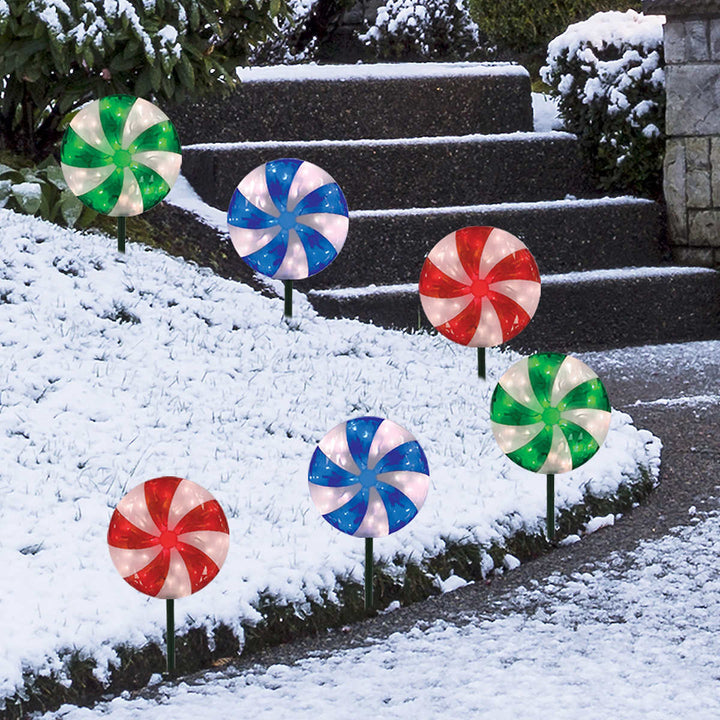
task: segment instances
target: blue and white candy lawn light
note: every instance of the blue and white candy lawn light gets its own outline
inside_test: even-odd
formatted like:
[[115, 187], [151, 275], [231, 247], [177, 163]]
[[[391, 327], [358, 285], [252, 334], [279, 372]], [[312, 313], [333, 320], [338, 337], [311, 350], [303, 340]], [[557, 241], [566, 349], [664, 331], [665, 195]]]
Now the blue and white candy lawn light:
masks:
[[244, 261], [255, 270], [270, 277], [285, 280], [285, 315], [292, 315], [291, 303], [292, 281], [307, 278], [321, 271], [333, 261], [343, 247], [348, 231], [348, 210], [345, 198], [339, 186], [327, 172], [312, 163], [296, 159], [283, 158], [266, 163], [256, 168], [241, 180], [234, 192], [228, 209], [227, 220], [233, 245]]
[[365, 576], [365, 606], [368, 611], [372, 608], [372, 539], [389, 535], [406, 526], [415, 516], [425, 502], [429, 485], [429, 470], [425, 454], [413, 435], [401, 426], [389, 420], [370, 416], [346, 421], [336, 426], [325, 435], [314, 452], [309, 469], [309, 488], [312, 500], [323, 517], [338, 530], [351, 535], [365, 538], [366, 559]]

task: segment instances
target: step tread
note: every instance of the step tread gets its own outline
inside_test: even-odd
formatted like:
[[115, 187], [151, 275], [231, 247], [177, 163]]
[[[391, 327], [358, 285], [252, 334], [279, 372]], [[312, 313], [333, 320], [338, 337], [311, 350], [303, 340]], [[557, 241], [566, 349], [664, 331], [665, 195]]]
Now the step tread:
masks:
[[371, 218], [412, 216], [425, 215], [439, 215], [484, 212], [523, 212], [535, 210], [572, 209], [595, 207], [656, 205], [655, 201], [649, 199], [632, 196], [606, 196], [595, 198], [579, 198], [572, 196], [568, 196], [563, 199], [474, 204], [437, 207], [398, 208], [382, 209], [354, 210], [349, 211], [350, 218]]
[[577, 135], [562, 131], [516, 131], [503, 133], [426, 136], [399, 138], [366, 138], [344, 139], [238, 141], [234, 142], [202, 142], [183, 145], [183, 151], [209, 151], [220, 152], [251, 149], [298, 148], [338, 148], [364, 146], [375, 147], [419, 145], [463, 144], [469, 143], [474, 144], [488, 142], [577, 142]]
[[577, 138], [569, 133], [522, 133], [495, 135], [478, 134], [399, 139], [220, 143], [193, 144], [184, 148], [183, 170], [201, 196], [210, 204], [228, 203], [237, 184], [246, 173], [265, 162], [282, 157], [300, 158], [320, 166], [339, 183], [351, 208], [360, 209], [451, 205], [456, 206], [475, 202], [526, 201], [561, 198], [570, 193], [587, 196], [595, 193], [581, 155]]
[[[579, 283], [590, 283], [635, 280], [644, 280], [652, 278], [668, 278], [692, 275], [698, 277], [717, 278], [717, 271], [708, 268], [681, 266], [650, 266], [640, 267], [614, 268], [542, 275], [541, 280], [542, 285], [554, 284], [561, 285], [575, 285]], [[402, 283], [389, 285], [369, 285], [365, 287], [311, 289], [306, 292], [310, 297], [325, 297], [338, 299], [364, 297], [370, 295], [402, 295], [418, 293], [418, 283]]]
[[327, 82], [396, 79], [441, 78], [468, 76], [472, 77], [505, 75], [529, 77], [529, 72], [523, 66], [509, 62], [466, 62], [442, 63], [434, 62], [412, 63], [386, 63], [323, 65], [304, 64], [238, 68], [237, 74], [242, 83], [271, 82], [284, 82], [323, 81]]
[[503, 65], [423, 63], [418, 67], [407, 64], [390, 72], [390, 66], [352, 66], [335, 69], [331, 66], [318, 66], [310, 69], [296, 65], [282, 70], [257, 68], [240, 74], [242, 81], [233, 92], [219, 101], [213, 98], [166, 107], [184, 144], [209, 141], [338, 139], [376, 137], [390, 138], [407, 136], [505, 132], [533, 129], [530, 77], [521, 66]]

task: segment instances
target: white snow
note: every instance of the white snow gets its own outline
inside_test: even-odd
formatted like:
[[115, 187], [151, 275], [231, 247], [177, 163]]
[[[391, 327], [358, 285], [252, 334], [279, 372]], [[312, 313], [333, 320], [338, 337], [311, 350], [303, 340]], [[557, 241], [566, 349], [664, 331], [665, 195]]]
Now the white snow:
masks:
[[[0, 598], [0, 696], [10, 695], [23, 683], [23, 673], [63, 672], [63, 659], [72, 653], [97, 660], [101, 679], [118, 643], [140, 646], [162, 639], [164, 605], [138, 593], [121, 580], [109, 560], [105, 538], [112, 509], [129, 488], [157, 475], [176, 474], [208, 487], [228, 513], [231, 550], [219, 577], [200, 593], [175, 604], [179, 632], [193, 623], [210, 629], [223, 621], [241, 633], [240, 622], [258, 620], [256, 607], [261, 595], [306, 611], [308, 599], [333, 602], [338, 580], [362, 580], [363, 544], [334, 530], [315, 511], [307, 490], [307, 467], [317, 441], [339, 421], [369, 413], [390, 417], [413, 432], [427, 452], [431, 474], [430, 495], [420, 514], [406, 529], [375, 543], [375, 558], [400, 577], [405, 561], [440, 554], [448, 542], [500, 543], [515, 531], [543, 532], [545, 484], [505, 459], [489, 432], [488, 403], [495, 382], [516, 356], [490, 350], [487, 383], [477, 380], [473, 355], [439, 337], [382, 330], [356, 322], [318, 318], [302, 295], [296, 292], [293, 322], [282, 320], [282, 303], [169, 256], [130, 243], [126, 256], [116, 255], [114, 239], [65, 229], [2, 209], [0, 219], [3, 247], [0, 271], [0, 558], [6, 579]], [[579, 502], [584, 492], [611, 494], [644, 463], [657, 478], [660, 442], [647, 431], [634, 429], [629, 416], [615, 410], [606, 443], [590, 463], [555, 480], [558, 509]]]
[[532, 102], [534, 122], [534, 129], [536, 133], [544, 133], [552, 131], [558, 131], [562, 129], [563, 123], [559, 115], [557, 99], [543, 93], [532, 92]]
[[548, 47], [548, 59], [559, 55], [566, 50], [570, 56], [587, 50], [586, 45], [590, 44], [598, 48], [609, 45], [621, 48], [627, 45], [642, 46], [644, 50], [651, 51], [662, 44], [663, 29], [665, 15], [645, 15], [630, 9], [625, 12], [616, 11], [598, 12], [587, 20], [572, 24], [560, 35], [551, 41]]
[[579, 199], [575, 198], [529, 202], [502, 203], [422, 208], [409, 208], [370, 210], [351, 210], [349, 214], [350, 218], [359, 217], [375, 217], [417, 215], [493, 212], [538, 210], [544, 210], [562, 208], [582, 208], [613, 205], [632, 205], [652, 203], [654, 201], [632, 196], [617, 196], [611, 197]]
[[595, 517], [586, 523], [585, 528], [585, 534], [591, 534], [602, 528], [606, 527], [613, 526], [615, 522], [615, 517], [612, 513], [605, 516]]
[[713, 720], [720, 714], [720, 688], [717, 670], [717, 639], [720, 632], [720, 572], [716, 563], [720, 548], [720, 520], [715, 512], [693, 527], [678, 529], [661, 539], [643, 542], [634, 553], [614, 553], [582, 573], [551, 575], [542, 585], [534, 582], [500, 598], [496, 606], [509, 609], [504, 613], [473, 615], [455, 623], [442, 620], [326, 657], [308, 657], [291, 666], [277, 665], [236, 674], [211, 674], [193, 684], [161, 685], [157, 699], [116, 699], [92, 709], [65, 707], [43, 719], [84, 720], [101, 716], [117, 720], [169, 717], [179, 720], [195, 720], [196, 716], [273, 718], [354, 720], [359, 715], [385, 720], [427, 718], [471, 718], [479, 720], [576, 720], [580, 718], [621, 718], [625, 720], [665, 720], [684, 717]]
[[381, 79], [416, 78], [420, 77], [431, 78], [463, 76], [517, 75], [528, 76], [528, 71], [522, 66], [509, 63], [483, 63], [471, 62], [441, 63], [428, 62], [424, 63], [384, 63], [345, 65], [323, 65], [309, 64], [238, 68], [237, 74], [241, 82], [269, 82], [330, 80], [337, 81]]
[[558, 140], [575, 140], [576, 136], [570, 133], [550, 131], [544, 132], [528, 132], [518, 131], [509, 133], [456, 135], [446, 136], [425, 136], [413, 138], [357, 139], [346, 140], [268, 141], [197, 143], [183, 146], [183, 150], [199, 150], [217, 152], [240, 150], [281, 149], [286, 147], [299, 148], [337, 148], [364, 146], [371, 147], [396, 146], [446, 144], [504, 142], [536, 142]]
[[[649, 278], [667, 278], [685, 275], [705, 275], [718, 273], [708, 268], [681, 266], [668, 266], [666, 267], [637, 267], [602, 269], [555, 274], [543, 274], [541, 280], [543, 284], [565, 284], [592, 283], [613, 280], [635, 280]], [[323, 297], [342, 298], [363, 297], [367, 295], [396, 294], [411, 294], [419, 292], [417, 283], [406, 283], [382, 286], [369, 285], [361, 287], [323, 289], [311, 290], [307, 295]], [[670, 402], [687, 402], [688, 398], [681, 398]]]

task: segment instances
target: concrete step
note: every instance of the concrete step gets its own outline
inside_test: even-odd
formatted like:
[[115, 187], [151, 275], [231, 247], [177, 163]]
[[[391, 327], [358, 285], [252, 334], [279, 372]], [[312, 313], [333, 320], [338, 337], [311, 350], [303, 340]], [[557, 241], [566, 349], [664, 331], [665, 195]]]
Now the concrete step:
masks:
[[227, 207], [235, 187], [245, 174], [267, 161], [283, 157], [293, 157], [315, 163], [330, 173], [342, 188], [351, 209], [430, 207], [560, 199], [571, 193], [585, 197], [593, 194], [575, 135], [560, 132], [537, 133], [518, 132], [509, 134], [430, 137], [407, 139], [197, 144], [183, 147], [183, 173], [206, 202], [220, 208]]
[[499, 227], [516, 235], [525, 242], [537, 261], [541, 275], [628, 266], [658, 265], [665, 260], [659, 238], [663, 237], [664, 219], [661, 207], [650, 200], [623, 197], [585, 200], [568, 200], [531, 203], [510, 203], [455, 207], [351, 212], [348, 238], [342, 251], [333, 263], [320, 273], [298, 284], [298, 290], [377, 285], [417, 282], [426, 254], [444, 236], [462, 227], [474, 225], [489, 225]]
[[533, 130], [529, 74], [522, 66], [502, 63], [398, 63], [394, 64], [335, 66], [324, 65], [253, 68], [240, 72], [241, 86], [229, 97], [208, 98], [199, 103], [166, 108], [178, 131], [182, 143], [285, 140], [386, 138], [500, 133]]
[[[569, 353], [647, 344], [675, 343], [720, 338], [720, 272], [702, 268], [672, 267], [640, 267], [543, 276], [541, 300], [537, 311], [529, 326], [506, 346], [523, 352], [550, 351]], [[431, 329], [421, 309], [416, 284], [357, 289], [311, 290], [307, 295], [317, 311], [328, 317], [351, 317], [383, 326], [413, 331], [421, 327]]]

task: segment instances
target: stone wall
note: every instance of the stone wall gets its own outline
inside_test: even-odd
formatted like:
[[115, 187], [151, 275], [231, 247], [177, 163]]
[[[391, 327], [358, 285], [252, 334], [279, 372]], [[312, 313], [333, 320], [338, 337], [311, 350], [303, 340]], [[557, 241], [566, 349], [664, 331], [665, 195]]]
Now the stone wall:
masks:
[[669, 237], [675, 259], [681, 263], [720, 268], [720, 2], [716, 0], [645, 0], [642, 7], [646, 13], [666, 14], [664, 41], [667, 98], [666, 127], [667, 140], [664, 173], [664, 191], [667, 204]]

